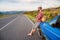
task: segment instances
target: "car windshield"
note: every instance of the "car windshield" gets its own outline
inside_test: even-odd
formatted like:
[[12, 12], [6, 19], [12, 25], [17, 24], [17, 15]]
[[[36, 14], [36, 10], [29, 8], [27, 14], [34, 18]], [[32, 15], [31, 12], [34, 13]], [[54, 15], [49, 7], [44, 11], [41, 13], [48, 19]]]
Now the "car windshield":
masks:
[[56, 22], [57, 23], [52, 24], [53, 27], [60, 28], [60, 17], [59, 17]]

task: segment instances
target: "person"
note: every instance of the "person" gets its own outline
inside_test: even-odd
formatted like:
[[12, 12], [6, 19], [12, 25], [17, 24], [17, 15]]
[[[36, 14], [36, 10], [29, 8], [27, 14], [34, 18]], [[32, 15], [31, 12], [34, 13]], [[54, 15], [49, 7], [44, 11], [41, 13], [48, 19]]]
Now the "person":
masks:
[[[38, 13], [36, 17], [36, 21], [32, 28], [31, 32], [26, 35], [31, 36], [36, 32], [36, 31], [40, 23], [41, 22], [42, 22], [43, 15], [45, 17], [43, 12], [42, 7], [38, 7]], [[43, 20], [44, 22], [44, 19]]]

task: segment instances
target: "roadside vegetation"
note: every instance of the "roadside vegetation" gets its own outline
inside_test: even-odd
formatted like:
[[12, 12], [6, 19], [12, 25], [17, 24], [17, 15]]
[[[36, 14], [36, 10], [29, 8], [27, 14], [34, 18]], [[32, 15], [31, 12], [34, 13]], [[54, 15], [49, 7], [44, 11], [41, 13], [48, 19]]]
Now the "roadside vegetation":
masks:
[[[46, 21], [49, 21], [53, 18], [59, 14], [60, 14], [60, 7], [56, 7], [58, 8], [53, 8], [43, 9], [44, 15], [46, 15], [47, 19]], [[36, 19], [35, 18], [37, 14], [37, 10], [33, 11], [29, 11], [25, 12], [25, 15], [29, 18], [30, 18], [34, 23]]]
[[0, 14], [0, 19], [2, 19], [10, 17], [11, 15], [4, 14]]

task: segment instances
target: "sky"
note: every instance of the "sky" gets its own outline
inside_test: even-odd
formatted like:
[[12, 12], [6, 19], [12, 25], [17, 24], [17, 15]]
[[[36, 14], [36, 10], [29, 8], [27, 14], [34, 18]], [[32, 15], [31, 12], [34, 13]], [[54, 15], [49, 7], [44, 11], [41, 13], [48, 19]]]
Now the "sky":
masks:
[[36, 9], [40, 6], [42, 6], [43, 9], [55, 7], [60, 7], [60, 0], [0, 0], [0, 11], [27, 11], [38, 10]]

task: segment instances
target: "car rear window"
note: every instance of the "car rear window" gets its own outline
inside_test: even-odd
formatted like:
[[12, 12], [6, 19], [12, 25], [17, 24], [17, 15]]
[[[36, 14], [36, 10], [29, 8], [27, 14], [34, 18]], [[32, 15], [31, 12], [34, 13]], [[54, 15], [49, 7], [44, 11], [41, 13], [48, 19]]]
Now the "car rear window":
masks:
[[53, 23], [52, 25], [53, 27], [60, 28], [60, 17], [59, 17], [54, 25]]

